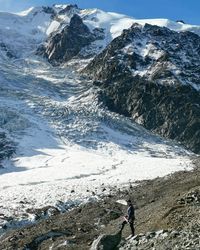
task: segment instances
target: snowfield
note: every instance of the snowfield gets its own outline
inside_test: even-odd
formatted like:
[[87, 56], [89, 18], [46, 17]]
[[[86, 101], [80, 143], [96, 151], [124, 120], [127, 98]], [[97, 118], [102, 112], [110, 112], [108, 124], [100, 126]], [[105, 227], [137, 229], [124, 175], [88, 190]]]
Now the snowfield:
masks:
[[[0, 13], [0, 23], [1, 41], [7, 46], [0, 49], [1, 56], [0, 63], [0, 128], [16, 145], [16, 152], [13, 158], [4, 160], [0, 169], [0, 214], [20, 219], [29, 217], [27, 208], [38, 208], [50, 205], [63, 209], [68, 209], [71, 204], [77, 204], [98, 198], [103, 194], [109, 194], [115, 188], [120, 188], [136, 181], [162, 176], [184, 169], [188, 170], [192, 168], [190, 159], [191, 153], [169, 141], [164, 140], [157, 136], [151, 134], [128, 118], [109, 112], [98, 100], [98, 89], [87, 79], [80, 76], [69, 67], [53, 67], [41, 58], [34, 56], [35, 49], [47, 36], [59, 28], [61, 24], [50, 19], [50, 15], [42, 12], [41, 9], [32, 9], [19, 14], [12, 14]], [[138, 21], [115, 13], [108, 13], [98, 10], [79, 10], [85, 22], [90, 28], [100, 27], [105, 29], [107, 34], [102, 42], [103, 47], [107, 45], [112, 39], [121, 34], [122, 30], [130, 27], [132, 23]], [[6, 55], [8, 49], [16, 56], [10, 59]], [[175, 27], [169, 23], [177, 30], [180, 25], [180, 31], [185, 27], [182, 23]], [[168, 25], [168, 23], [155, 20], [155, 24]], [[61, 17], [63, 21], [69, 22], [68, 17]], [[0, 221], [2, 226], [5, 221]]]

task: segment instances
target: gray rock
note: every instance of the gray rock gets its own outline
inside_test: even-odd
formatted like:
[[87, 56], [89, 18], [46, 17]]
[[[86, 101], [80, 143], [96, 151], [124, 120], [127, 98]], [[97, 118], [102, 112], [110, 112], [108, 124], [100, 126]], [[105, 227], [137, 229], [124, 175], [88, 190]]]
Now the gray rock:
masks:
[[121, 231], [116, 234], [110, 235], [105, 235], [105, 234], [98, 237], [93, 243], [90, 249], [91, 250], [115, 250], [116, 248], [119, 244], [121, 240]]

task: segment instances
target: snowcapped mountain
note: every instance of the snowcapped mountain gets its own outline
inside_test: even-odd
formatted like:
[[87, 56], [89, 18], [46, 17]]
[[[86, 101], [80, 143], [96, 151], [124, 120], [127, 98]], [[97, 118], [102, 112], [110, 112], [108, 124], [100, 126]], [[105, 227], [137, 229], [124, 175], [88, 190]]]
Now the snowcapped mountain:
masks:
[[10, 56], [20, 57], [24, 53], [29, 53], [34, 51], [42, 43], [48, 40], [48, 37], [54, 37], [57, 33], [61, 33], [66, 26], [70, 24], [70, 21], [74, 14], [78, 15], [82, 19], [83, 24], [87, 26], [91, 33], [95, 32], [95, 30], [100, 30], [103, 34], [103, 38], [99, 39], [98, 35], [96, 41], [91, 41], [90, 51], [92, 49], [97, 53], [103, 49], [115, 38], [120, 35], [124, 29], [129, 29], [134, 23], [138, 23], [142, 25], [146, 23], [162, 27], [166, 27], [177, 32], [182, 31], [190, 31], [200, 35], [200, 27], [196, 25], [191, 25], [172, 21], [165, 19], [149, 19], [139, 20], [120, 14], [107, 12], [97, 9], [79, 9], [77, 5], [72, 5], [55, 5], [52, 7], [33, 7], [25, 11], [16, 14], [0, 12], [0, 20], [1, 44], [2, 50], [7, 51]]
[[[165, 49], [172, 46], [176, 49], [174, 41], [182, 36], [185, 44], [173, 62], [181, 65], [184, 48], [195, 47], [195, 40], [199, 40], [200, 27], [184, 24], [162, 19], [148, 20], [138, 20], [119, 14], [106, 12], [96, 9], [81, 10], [75, 5], [55, 5], [51, 7], [43, 7], [33, 8], [17, 14], [5, 13], [0, 13], [0, 145], [1, 149], [0, 158], [1, 163], [0, 174], [0, 213], [6, 215], [0, 225], [5, 225], [6, 216], [14, 215], [27, 221], [31, 218], [30, 208], [54, 205], [61, 210], [66, 210], [72, 205], [101, 197], [102, 193], [102, 187], [106, 187], [105, 194], [109, 194], [113, 189], [134, 181], [162, 176], [183, 169], [190, 169], [192, 165], [190, 159], [191, 153], [172, 141], [168, 141], [149, 132], [139, 125], [139, 109], [130, 108], [132, 119], [120, 114], [127, 114], [127, 110], [118, 105], [118, 100], [129, 104], [125, 97], [132, 99], [120, 85], [122, 77], [114, 81], [109, 75], [107, 62], [109, 62], [114, 77], [121, 62], [126, 66], [123, 70], [130, 72], [130, 84], [135, 78], [134, 63], [132, 59], [150, 73], [139, 75], [151, 77], [150, 71], [147, 66], [154, 67], [163, 54]], [[87, 73], [99, 80], [106, 80], [102, 84], [96, 85], [79, 71], [87, 65]], [[106, 89], [108, 85], [118, 87], [123, 100]], [[198, 51], [189, 50], [192, 55], [185, 57], [191, 63], [199, 63], [195, 55]], [[158, 41], [155, 33], [154, 45], [151, 44], [151, 33], [155, 30], [164, 34]], [[109, 110], [110, 106], [105, 100], [109, 94], [115, 105], [115, 113]], [[137, 43], [141, 40], [141, 45], [135, 44], [131, 36], [136, 29]], [[141, 81], [138, 88], [138, 96], [143, 85]], [[148, 60], [144, 66], [142, 59], [147, 56]], [[124, 54], [123, 60], [116, 59]], [[138, 55], [136, 59], [131, 51]], [[188, 68], [185, 74], [191, 74]], [[140, 107], [146, 103], [141, 101]], [[178, 31], [193, 31], [182, 33]], [[171, 37], [171, 42], [165, 33]], [[16, 223], [14, 218], [10, 223]], [[156, 28], [152, 24], [161, 27]], [[167, 75], [166, 79], [172, 77]], [[159, 43], [163, 39], [163, 44]], [[103, 73], [106, 77], [102, 78]]]

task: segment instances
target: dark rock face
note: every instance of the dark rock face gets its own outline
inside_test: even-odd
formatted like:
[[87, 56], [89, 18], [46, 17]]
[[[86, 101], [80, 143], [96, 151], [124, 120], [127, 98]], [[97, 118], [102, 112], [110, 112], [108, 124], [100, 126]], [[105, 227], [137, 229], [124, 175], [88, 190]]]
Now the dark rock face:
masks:
[[129, 116], [133, 117], [135, 121], [152, 131], [160, 134], [165, 137], [177, 140], [190, 149], [197, 153], [200, 153], [200, 63], [200, 37], [190, 32], [185, 32], [177, 33], [166, 28], [148, 25], [142, 27], [135, 23], [129, 30], [125, 30], [121, 36], [117, 38], [85, 68], [84, 72], [90, 75], [94, 78], [95, 82], [102, 90], [101, 98], [111, 110]]
[[5, 43], [1, 42], [0, 43], [0, 49], [5, 52], [6, 56], [9, 58], [16, 58], [16, 57], [6, 45]]
[[5, 133], [1, 132], [0, 133], [0, 168], [2, 167], [1, 162], [3, 160], [7, 158], [10, 158], [15, 152], [15, 147], [14, 143], [11, 142], [7, 137]]
[[102, 35], [100, 31], [95, 30], [94, 33], [91, 33], [88, 27], [83, 23], [81, 18], [76, 14], [71, 18], [70, 24], [63, 28], [63, 30], [59, 33], [55, 34], [51, 37], [49, 39], [46, 46], [39, 48], [38, 53], [39, 54], [43, 54], [50, 62], [54, 62], [59, 63], [66, 62], [71, 59], [78, 54], [81, 50], [81, 49], [90, 44], [97, 39], [102, 39]]
[[177, 20], [176, 22], [184, 24], [186, 23], [182, 20]]

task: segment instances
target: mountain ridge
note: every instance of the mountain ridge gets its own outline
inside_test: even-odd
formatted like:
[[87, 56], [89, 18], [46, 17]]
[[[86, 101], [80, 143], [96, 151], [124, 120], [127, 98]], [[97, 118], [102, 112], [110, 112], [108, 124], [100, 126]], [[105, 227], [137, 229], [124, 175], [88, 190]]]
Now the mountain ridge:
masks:
[[[77, 5], [60, 5], [37, 7], [30, 8], [29, 10], [17, 14], [15, 13], [0, 13], [0, 18], [2, 26], [0, 28], [3, 36], [1, 38], [5, 45], [9, 47], [14, 47], [15, 53], [20, 55], [24, 51], [33, 44], [31, 50], [34, 51], [41, 43], [45, 43], [45, 40], [53, 33], [57, 33], [69, 24], [71, 17], [75, 14], [79, 15], [82, 19], [83, 23], [88, 26], [91, 32], [94, 28], [104, 29], [105, 40], [95, 45], [96, 55], [109, 44], [113, 39], [121, 34], [124, 28], [126, 29], [130, 28], [133, 23], [140, 23], [142, 26], [146, 23], [155, 24], [168, 27], [177, 31], [189, 30], [200, 34], [200, 27], [196, 25], [190, 25], [178, 22], [174, 22], [167, 19], [153, 19], [141, 20], [132, 18], [124, 15], [110, 12], [105, 12], [98, 9], [79, 9]], [[9, 39], [10, 32], [14, 36], [16, 40], [14, 45]], [[22, 44], [26, 44], [26, 46], [22, 46]], [[5, 33], [9, 36], [4, 35]], [[28, 50], [30, 53], [30, 48]]]
[[181, 142], [196, 153], [200, 153], [200, 143], [198, 139], [200, 131], [200, 112], [198, 107], [200, 106], [200, 77], [199, 73], [200, 63], [199, 59], [200, 47], [200, 37], [192, 32], [176, 32], [164, 27], [153, 26], [149, 24], [142, 26], [138, 24], [134, 24], [131, 28], [123, 32], [122, 35], [116, 38], [98, 55], [87, 65], [83, 72], [90, 75], [96, 82], [95, 84], [101, 87], [103, 99], [110, 109], [116, 112], [133, 117], [135, 121], [149, 129], [162, 135], [172, 139], [176, 139]]

